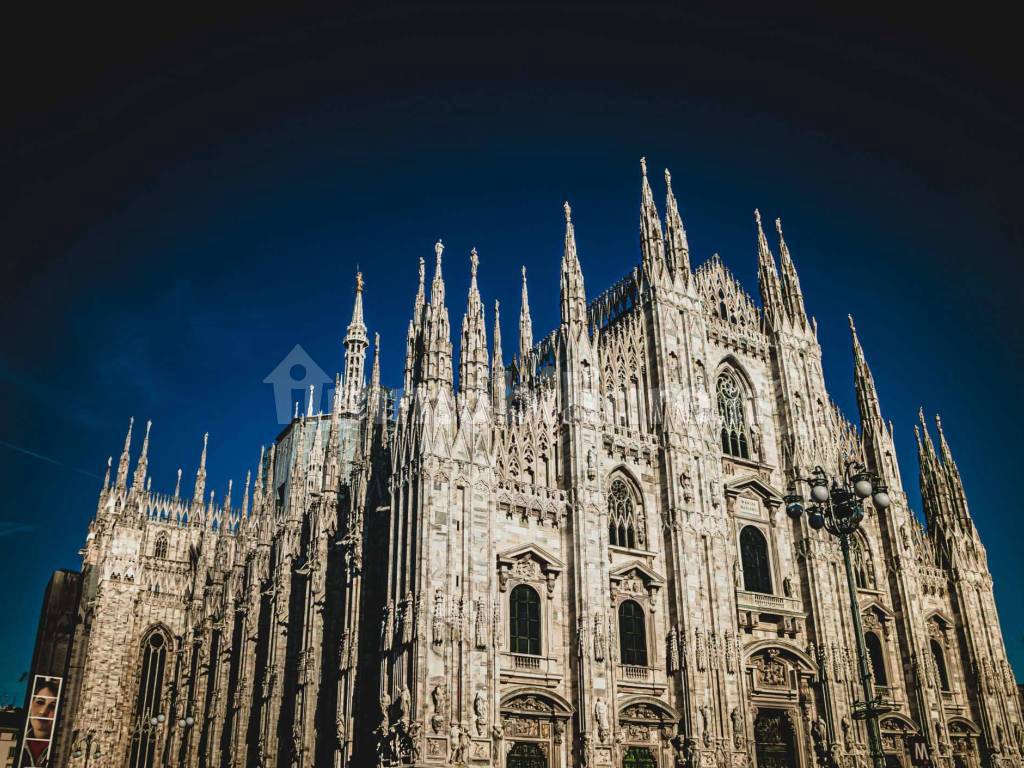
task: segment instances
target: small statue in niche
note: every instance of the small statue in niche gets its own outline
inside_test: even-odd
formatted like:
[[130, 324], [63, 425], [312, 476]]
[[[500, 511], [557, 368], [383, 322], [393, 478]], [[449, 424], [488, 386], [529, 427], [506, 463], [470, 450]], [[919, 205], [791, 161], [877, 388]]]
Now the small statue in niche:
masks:
[[744, 732], [742, 718], [741, 714], [737, 708], [733, 708], [730, 715], [733, 732], [734, 748], [738, 750], [742, 749], [744, 745]]
[[475, 695], [473, 704], [473, 708], [475, 716], [475, 723], [478, 735], [483, 736], [487, 718], [487, 703], [486, 698], [482, 690], [478, 690]]
[[596, 478], [596, 452], [594, 448], [590, 447], [587, 453], [587, 475], [588, 479], [593, 480]]
[[609, 726], [608, 709], [604, 699], [598, 699], [595, 704], [595, 720], [597, 724], [598, 733], [598, 737], [601, 743], [605, 743], [609, 733]]
[[783, 580], [783, 591], [785, 597], [793, 597], [793, 589], [792, 580], [790, 576], [786, 576]]

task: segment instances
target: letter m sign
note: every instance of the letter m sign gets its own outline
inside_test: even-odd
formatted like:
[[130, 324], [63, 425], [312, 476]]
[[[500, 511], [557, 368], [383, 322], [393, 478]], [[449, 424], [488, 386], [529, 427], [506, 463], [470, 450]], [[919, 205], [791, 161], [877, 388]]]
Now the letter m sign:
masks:
[[920, 736], [914, 736], [907, 739], [907, 745], [911, 764], [916, 768], [931, 768], [932, 764], [927, 744], [924, 738]]

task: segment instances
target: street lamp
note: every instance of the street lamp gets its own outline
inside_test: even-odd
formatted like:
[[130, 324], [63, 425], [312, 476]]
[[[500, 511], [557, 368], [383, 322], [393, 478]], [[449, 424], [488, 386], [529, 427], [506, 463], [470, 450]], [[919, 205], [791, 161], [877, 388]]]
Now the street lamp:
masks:
[[879, 725], [879, 717], [893, 709], [883, 702], [881, 696], [874, 697], [873, 681], [865, 644], [851, 558], [850, 538], [859, 527], [864, 515], [863, 501], [870, 497], [876, 509], [886, 509], [891, 503], [887, 488], [875, 474], [868, 472], [860, 462], [847, 461], [841, 479], [830, 478], [821, 466], [816, 466], [809, 478], [796, 478], [784, 500], [787, 514], [793, 520], [799, 519], [804, 512], [804, 500], [797, 490], [797, 482], [809, 484], [812, 503], [807, 509], [808, 525], [815, 530], [824, 529], [832, 535], [838, 537], [843, 555], [850, 597], [859, 668], [864, 700], [853, 702], [853, 718], [865, 721], [868, 733], [870, 754], [874, 768], [885, 768]]
[[94, 729], [89, 729], [85, 735], [81, 736], [76, 740], [74, 750], [72, 756], [77, 759], [85, 757], [85, 766], [88, 766], [90, 757], [97, 759], [101, 756], [100, 745], [97, 743], [94, 750], [92, 746], [95, 737], [95, 733]]

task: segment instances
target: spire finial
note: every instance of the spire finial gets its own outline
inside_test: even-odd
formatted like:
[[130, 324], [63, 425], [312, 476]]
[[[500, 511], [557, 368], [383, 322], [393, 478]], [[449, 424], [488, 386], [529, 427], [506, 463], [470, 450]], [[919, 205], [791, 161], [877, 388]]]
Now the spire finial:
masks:
[[[563, 207], [567, 224], [571, 224], [571, 208], [569, 203], [566, 200]], [[525, 266], [524, 268], [524, 275], [525, 273]]]
[[762, 225], [761, 215], [758, 208], [755, 208], [754, 214], [757, 225], [760, 230]]
[[641, 157], [640, 162], [642, 174], [645, 178], [647, 174], [647, 168], [646, 157]]
[[425, 261], [422, 255], [419, 259], [419, 285], [422, 290], [425, 282]]
[[111, 472], [112, 466], [112, 456], [109, 456], [107, 464], [106, 471], [103, 482], [103, 491], [107, 491], [109, 489]]
[[471, 250], [470, 258], [471, 266], [471, 276], [474, 280], [476, 277], [479, 263], [479, 259], [477, 250], [474, 246]]
[[852, 314], [848, 314], [849, 326], [852, 334], [856, 337], [857, 332]]
[[669, 169], [666, 168], [664, 171], [664, 176], [667, 187], [671, 190], [671, 175]]
[[182, 474], [182, 468], [178, 468], [177, 472], [176, 483], [174, 493], [174, 499], [176, 500], [180, 498], [180, 490]]
[[439, 238], [435, 245], [436, 261], [437, 264], [440, 265], [444, 248], [443, 241]]
[[361, 271], [357, 271], [356, 276], [356, 289], [357, 293], [362, 293], [364, 284], [363, 277]]

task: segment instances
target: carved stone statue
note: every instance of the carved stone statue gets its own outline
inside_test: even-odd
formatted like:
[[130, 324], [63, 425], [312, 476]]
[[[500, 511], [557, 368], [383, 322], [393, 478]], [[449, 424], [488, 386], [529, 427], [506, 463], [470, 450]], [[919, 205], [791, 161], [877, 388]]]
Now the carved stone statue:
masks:
[[733, 708], [730, 714], [730, 718], [733, 732], [733, 736], [734, 748], [738, 750], [742, 749], [745, 743], [743, 717], [737, 708]]
[[431, 725], [435, 733], [440, 733], [447, 715], [447, 686], [443, 683], [438, 683], [432, 690], [431, 696], [434, 708], [434, 713], [431, 719]]
[[487, 701], [483, 690], [478, 690], [475, 695], [473, 704], [473, 708], [475, 716], [475, 723], [478, 736], [484, 735], [487, 719]]
[[604, 699], [596, 699], [594, 712], [598, 733], [599, 742], [606, 743], [609, 733], [609, 723], [608, 708]]
[[445, 604], [443, 591], [438, 588], [435, 592], [432, 622], [432, 641], [435, 646], [439, 646], [443, 643], [444, 635], [444, 608]]
[[606, 643], [605, 636], [605, 623], [603, 615], [597, 611], [594, 616], [594, 656], [596, 661], [600, 662], [604, 660]]

